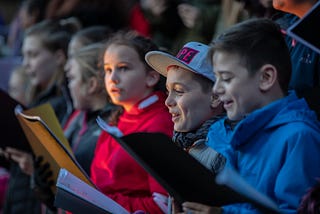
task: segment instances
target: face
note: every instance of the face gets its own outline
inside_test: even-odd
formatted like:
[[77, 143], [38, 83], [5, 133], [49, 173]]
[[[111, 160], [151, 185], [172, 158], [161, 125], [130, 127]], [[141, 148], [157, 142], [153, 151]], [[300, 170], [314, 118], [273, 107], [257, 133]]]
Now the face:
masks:
[[53, 74], [59, 69], [59, 65], [57, 60], [55, 60], [55, 55], [44, 47], [42, 45], [40, 39], [36, 36], [29, 36], [24, 39], [22, 50], [23, 54], [23, 64], [26, 70], [27, 75], [30, 77], [30, 83], [35, 86], [39, 86], [44, 89], [47, 87]]
[[26, 104], [25, 89], [26, 91], [26, 81], [22, 75], [18, 75], [20, 74], [13, 72], [9, 80], [9, 86], [8, 91], [11, 97], [15, 99], [23, 104]]
[[71, 97], [73, 102], [74, 108], [81, 110], [87, 110], [88, 108], [88, 103], [89, 103], [87, 98], [88, 94], [86, 92], [86, 84], [82, 79], [81, 72], [81, 68], [78, 62], [72, 57], [68, 58], [68, 63], [65, 67], [66, 71], [66, 75], [68, 79], [68, 85], [70, 92]]
[[78, 49], [82, 47], [82, 44], [77, 40], [79, 39], [73, 39], [69, 42], [68, 49], [68, 59], [64, 67], [68, 81], [68, 89], [69, 87], [71, 97], [73, 102], [74, 108], [81, 110], [87, 110], [87, 102], [86, 98], [87, 96], [86, 89], [86, 85], [83, 81], [81, 75], [81, 69], [80, 65], [77, 61], [73, 56], [73, 55]]
[[259, 72], [253, 76], [249, 76], [248, 70], [240, 61], [240, 57], [235, 54], [231, 54], [224, 52], [216, 52], [213, 56], [213, 64], [216, 77], [216, 82], [213, 88], [213, 92], [219, 96], [219, 98], [223, 103], [223, 105], [227, 113], [228, 118], [235, 121], [240, 120], [253, 111], [263, 106], [261, 102], [261, 95], [259, 87]]
[[209, 119], [214, 115], [213, 110], [211, 107], [211, 101], [212, 93], [209, 89], [207, 93], [204, 93], [200, 84], [200, 83], [194, 80], [194, 76], [195, 74], [190, 71], [186, 70], [182, 68], [170, 68], [168, 71], [166, 85], [168, 92], [168, 96], [165, 103], [169, 110], [172, 116], [172, 120], [174, 123], [174, 130], [180, 132], [188, 132], [194, 130], [203, 124], [202, 123]]
[[137, 52], [133, 48], [123, 45], [111, 44], [106, 50], [104, 54], [104, 59], [105, 83], [106, 89], [113, 103], [123, 106], [127, 111], [131, 109], [134, 105], [150, 94], [152, 90], [149, 86], [149, 72], [147, 72], [145, 67], [145, 63], [141, 61]]
[[74, 38], [69, 42], [68, 49], [68, 56], [72, 56], [75, 52], [76, 51], [82, 47], [83, 47], [83, 45], [80, 41], [79, 39], [75, 38]]

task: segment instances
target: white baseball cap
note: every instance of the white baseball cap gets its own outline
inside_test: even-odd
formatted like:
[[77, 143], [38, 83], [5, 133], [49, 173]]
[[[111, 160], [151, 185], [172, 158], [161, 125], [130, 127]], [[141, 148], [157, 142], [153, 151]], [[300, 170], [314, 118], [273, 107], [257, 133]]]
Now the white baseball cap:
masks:
[[215, 82], [215, 77], [213, 71], [213, 67], [208, 58], [209, 46], [198, 42], [190, 42], [185, 44], [175, 57], [167, 53], [160, 51], [152, 51], [148, 52], [145, 56], [146, 61], [151, 67], [164, 76], [167, 76], [167, 70], [169, 66], [176, 65], [186, 69], [203, 76], [211, 81]]

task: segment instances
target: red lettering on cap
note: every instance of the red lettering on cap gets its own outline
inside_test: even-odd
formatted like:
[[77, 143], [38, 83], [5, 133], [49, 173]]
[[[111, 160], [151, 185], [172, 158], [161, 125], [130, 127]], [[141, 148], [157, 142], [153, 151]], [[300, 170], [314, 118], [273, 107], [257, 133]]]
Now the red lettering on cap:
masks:
[[185, 47], [183, 48], [179, 51], [179, 52], [176, 57], [180, 60], [188, 64], [190, 63], [195, 56], [199, 51], [193, 49], [191, 48]]

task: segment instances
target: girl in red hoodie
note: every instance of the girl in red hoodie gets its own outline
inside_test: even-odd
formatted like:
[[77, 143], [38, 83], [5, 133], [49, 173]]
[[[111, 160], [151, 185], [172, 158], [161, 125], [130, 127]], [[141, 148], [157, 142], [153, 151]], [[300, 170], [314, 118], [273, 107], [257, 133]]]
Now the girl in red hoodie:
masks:
[[[144, 57], [147, 52], [153, 50], [157, 50], [157, 48], [151, 40], [135, 34], [131, 32], [120, 32], [107, 41], [103, 59], [104, 73], [104, 77], [106, 89], [113, 103], [122, 106], [123, 110], [117, 124], [118, 129], [125, 135], [136, 132], [161, 132], [171, 137], [173, 132], [173, 124], [169, 113], [164, 102], [166, 98], [164, 91], [165, 80], [145, 62]], [[141, 210], [145, 212], [154, 214], [166, 212], [160, 208], [154, 200], [153, 195], [156, 193], [167, 195], [166, 191], [107, 133], [103, 131], [98, 140], [93, 161], [91, 167], [91, 176], [93, 181], [102, 192], [123, 206], [130, 212]]]

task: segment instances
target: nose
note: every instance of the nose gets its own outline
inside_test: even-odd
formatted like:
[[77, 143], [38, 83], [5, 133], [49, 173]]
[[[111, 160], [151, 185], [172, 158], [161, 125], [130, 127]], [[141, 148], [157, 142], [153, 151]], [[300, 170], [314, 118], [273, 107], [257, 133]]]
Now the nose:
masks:
[[111, 71], [107, 73], [106, 72], [105, 79], [108, 83], [109, 82], [118, 83], [119, 81], [119, 77], [118, 72], [115, 71], [117, 70], [113, 70]]
[[23, 67], [27, 67], [29, 63], [28, 57], [24, 56], [26, 57], [23, 57], [22, 63]]
[[68, 59], [64, 66], [64, 69], [67, 73], [70, 69], [70, 59]]
[[217, 80], [214, 84], [212, 90], [213, 94], [218, 95], [219, 97], [219, 95], [223, 94], [224, 90], [219, 80]]
[[167, 107], [171, 107], [175, 105], [175, 101], [173, 97], [171, 96], [173, 96], [172, 93], [168, 92], [168, 95], [165, 101], [165, 104]]

